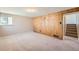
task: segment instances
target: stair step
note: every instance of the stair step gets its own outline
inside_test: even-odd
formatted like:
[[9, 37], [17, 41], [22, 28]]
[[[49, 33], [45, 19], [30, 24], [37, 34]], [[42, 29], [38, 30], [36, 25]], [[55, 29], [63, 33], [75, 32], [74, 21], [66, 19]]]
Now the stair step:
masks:
[[66, 36], [69, 36], [78, 38], [77, 31], [76, 24], [67, 24], [66, 31]]
[[65, 31], [77, 32], [77, 30], [68, 29]]
[[73, 29], [77, 27], [75, 27], [68, 27], [66, 28]]
[[77, 35], [77, 32], [65, 32], [68, 33]]
[[66, 35], [70, 36], [77, 37], [77, 35], [67, 34]]
[[76, 35], [66, 34], [66, 36], [69, 36], [77, 38], [79, 37]]
[[76, 26], [76, 24], [67, 24], [67, 26]]
[[67, 32], [65, 33], [73, 34], [77, 34], [77, 32]]

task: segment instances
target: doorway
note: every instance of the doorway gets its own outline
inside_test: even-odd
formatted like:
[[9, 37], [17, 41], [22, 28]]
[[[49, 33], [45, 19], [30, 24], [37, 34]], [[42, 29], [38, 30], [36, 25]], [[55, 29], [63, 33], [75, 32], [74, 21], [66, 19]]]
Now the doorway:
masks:
[[68, 14], [64, 14], [63, 27], [64, 32], [62, 33], [64, 34], [63, 39], [73, 39], [78, 40], [78, 13], [66, 13]]

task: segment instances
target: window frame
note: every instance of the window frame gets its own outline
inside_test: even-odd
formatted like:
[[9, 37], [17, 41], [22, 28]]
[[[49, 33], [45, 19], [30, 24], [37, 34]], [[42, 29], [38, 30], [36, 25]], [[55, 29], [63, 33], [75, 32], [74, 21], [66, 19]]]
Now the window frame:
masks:
[[[0, 24], [0, 26], [7, 25], [12, 25], [12, 20], [12, 16], [4, 16], [0, 16], [0, 20], [1, 18], [2, 17], [4, 18], [7, 17], [7, 23], [5, 24]], [[9, 19], [10, 17], [11, 19]], [[10, 24], [10, 22], [11, 22], [11, 23]]]

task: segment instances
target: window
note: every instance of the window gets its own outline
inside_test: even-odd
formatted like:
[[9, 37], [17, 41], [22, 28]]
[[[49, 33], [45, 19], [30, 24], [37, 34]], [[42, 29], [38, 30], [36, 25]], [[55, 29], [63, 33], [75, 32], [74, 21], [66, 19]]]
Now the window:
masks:
[[12, 17], [8, 16], [0, 16], [0, 25], [12, 25]]

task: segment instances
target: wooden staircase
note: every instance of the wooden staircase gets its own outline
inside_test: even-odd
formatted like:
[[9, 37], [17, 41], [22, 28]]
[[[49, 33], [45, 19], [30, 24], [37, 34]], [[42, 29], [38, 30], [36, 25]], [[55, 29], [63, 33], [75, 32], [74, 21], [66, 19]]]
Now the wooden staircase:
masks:
[[67, 24], [66, 29], [66, 36], [68, 36], [78, 38], [77, 29], [77, 28], [76, 24]]

